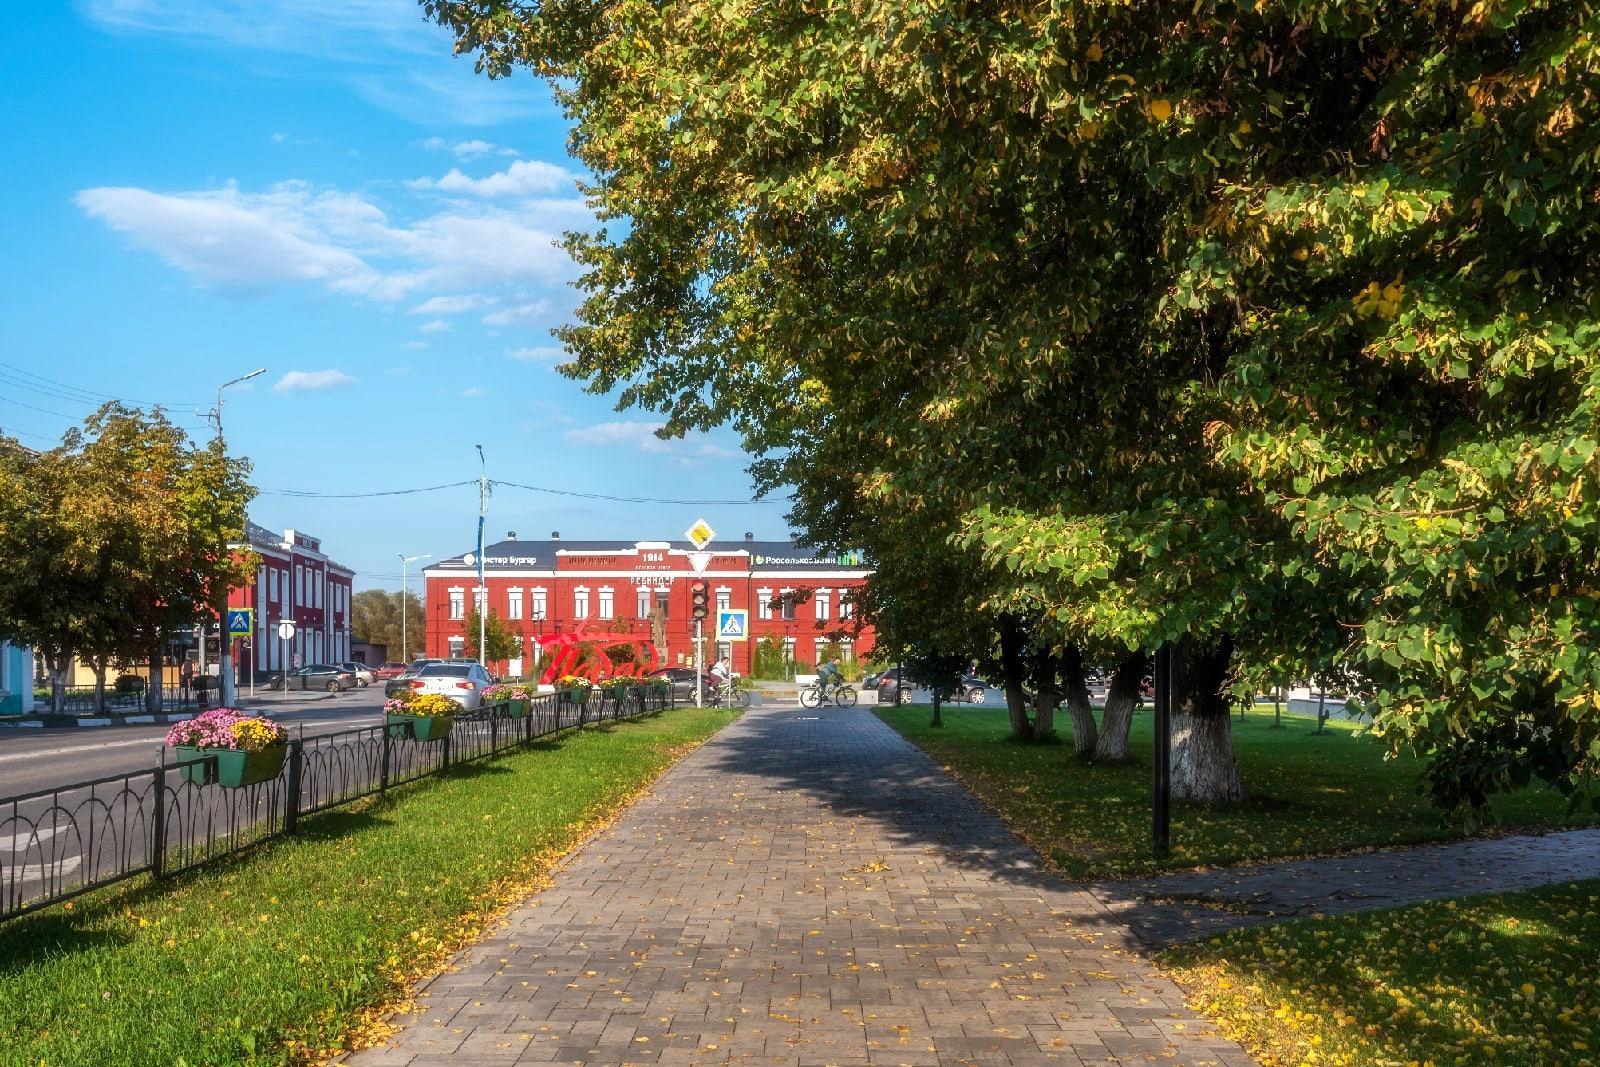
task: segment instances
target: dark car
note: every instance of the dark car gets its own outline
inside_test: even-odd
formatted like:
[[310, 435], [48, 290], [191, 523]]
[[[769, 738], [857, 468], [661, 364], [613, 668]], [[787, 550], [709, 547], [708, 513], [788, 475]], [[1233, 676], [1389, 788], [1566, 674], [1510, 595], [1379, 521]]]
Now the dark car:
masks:
[[406, 671], [408, 665], [399, 661], [388, 661], [372, 670], [377, 679], [384, 680], [395, 678]]
[[[919, 684], [908, 672], [902, 685], [900, 669], [891, 669], [881, 673], [877, 680], [876, 686], [879, 704], [907, 704], [911, 702], [914, 688]], [[962, 678], [960, 687], [952, 699], [971, 703], [983, 703], [989, 685], [980, 677], [968, 674]]]
[[[695, 693], [695, 670], [691, 667], [668, 667], [658, 669], [649, 673], [648, 677], [654, 679], [665, 679], [670, 682], [675, 700], [693, 700]], [[707, 671], [701, 671], [703, 696], [708, 700], [717, 700], [720, 696], [720, 689], [716, 676]]]
[[327, 664], [311, 664], [289, 671], [287, 675], [274, 678], [267, 688], [295, 690], [324, 689], [330, 692], [341, 692], [355, 687], [357, 683], [354, 674], [337, 665]]
[[422, 668], [430, 664], [446, 662], [440, 659], [426, 658], [416, 660], [409, 666], [404, 668], [400, 673], [388, 678], [385, 682], [385, 698], [393, 698], [397, 692], [411, 688], [409, 683], [421, 672]]

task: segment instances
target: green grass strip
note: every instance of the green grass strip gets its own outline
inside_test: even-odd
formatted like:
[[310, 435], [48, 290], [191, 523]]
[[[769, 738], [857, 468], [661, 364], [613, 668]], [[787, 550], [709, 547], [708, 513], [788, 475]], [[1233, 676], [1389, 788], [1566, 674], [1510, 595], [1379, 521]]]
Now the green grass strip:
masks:
[[[1412, 759], [1387, 759], [1381, 745], [1358, 735], [1355, 723], [1328, 722], [1328, 734], [1315, 735], [1315, 719], [1283, 716], [1283, 729], [1274, 729], [1270, 708], [1233, 721], [1235, 745], [1249, 802], [1227, 809], [1174, 804], [1171, 856], [1159, 861], [1151, 855], [1151, 716], [1147, 711], [1135, 717], [1128, 764], [1107, 766], [1078, 761], [1069, 743], [1020, 743], [1011, 741], [1004, 709], [946, 707], [943, 728], [931, 728], [926, 706], [878, 708], [878, 715], [958, 777], [1001, 814], [1011, 828], [1059, 870], [1073, 877], [1122, 877], [1167, 868], [1233, 864], [1461, 837], [1419, 789], [1421, 765]], [[1566, 799], [1553, 791], [1533, 788], [1496, 800], [1495, 813], [1502, 827], [1537, 829], [1595, 822], [1586, 810], [1569, 817]], [[1062, 715], [1061, 731], [1071, 730]]]
[[735, 717], [723, 709], [679, 709], [637, 721], [571, 732], [505, 756], [393, 791], [387, 798], [308, 818], [296, 838], [279, 839], [244, 856], [159, 883], [128, 883], [0, 926], [0, 1064], [13, 1065], [282, 1063], [308, 1059], [338, 1047], [347, 1033], [373, 1029], [383, 1007], [403, 1000], [412, 981], [434, 970], [506, 906], [524, 896], [565, 852], [691, 747]]
[[1246, 1044], [1266, 1064], [1323, 1064], [1354, 1067], [1400, 1064], [1501, 1064], [1519, 1067], [1593, 1067], [1600, 1036], [1600, 880], [1525, 891], [1237, 931], [1201, 944], [1172, 950], [1162, 958], [1200, 1009], [1216, 1019], [1224, 1033]]

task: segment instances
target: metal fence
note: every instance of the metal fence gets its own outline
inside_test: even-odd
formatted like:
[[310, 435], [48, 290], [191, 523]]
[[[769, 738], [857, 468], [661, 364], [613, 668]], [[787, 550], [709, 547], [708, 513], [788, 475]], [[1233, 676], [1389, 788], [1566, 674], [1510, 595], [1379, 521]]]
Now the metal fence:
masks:
[[513, 717], [509, 703], [457, 715], [450, 735], [436, 741], [415, 741], [409, 723], [375, 725], [290, 740], [282, 772], [267, 782], [229, 789], [209, 781], [215, 774], [185, 774], [192, 767], [214, 769], [215, 757], [173, 761], [164, 747], [156, 767], [0, 799], [0, 920], [5, 920], [145, 872], [159, 878], [245, 849], [271, 837], [294, 832], [298, 818], [383, 792], [388, 788], [448, 770], [454, 764], [482, 760], [567, 728], [634, 717], [673, 706], [672, 692], [638, 689], [617, 697], [595, 688], [580, 700], [553, 693], [529, 700], [525, 716]]
[[[97, 705], [94, 687], [73, 686], [64, 689], [62, 704], [58, 710], [52, 707], [50, 689], [35, 687], [35, 713], [76, 715], [107, 714], [142, 714], [148, 710], [145, 690], [119, 690], [109, 684], [105, 689], [103, 709]], [[199, 693], [196, 689], [172, 685], [163, 685], [158, 698], [162, 712], [199, 707]], [[214, 686], [209, 693], [211, 703], [216, 703], [219, 696]]]

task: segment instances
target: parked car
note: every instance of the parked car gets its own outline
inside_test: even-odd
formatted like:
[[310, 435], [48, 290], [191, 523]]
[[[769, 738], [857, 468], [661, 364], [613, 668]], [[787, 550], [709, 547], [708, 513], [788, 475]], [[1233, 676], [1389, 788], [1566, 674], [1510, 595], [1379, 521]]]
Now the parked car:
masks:
[[[879, 704], [910, 704], [917, 682], [908, 672], [902, 685], [900, 669], [892, 668], [879, 675], [876, 685]], [[978, 676], [968, 674], [961, 679], [961, 685], [952, 699], [971, 703], [983, 703], [989, 686], [987, 682]]]
[[385, 698], [391, 698], [400, 690], [409, 688], [409, 682], [416, 677], [426, 665], [448, 661], [438, 659], [418, 659], [400, 673], [387, 680], [385, 686]]
[[881, 678], [893, 668], [887, 668], [883, 670], [870, 672], [864, 675], [859, 686], [863, 690], [872, 689], [876, 689]]
[[335, 664], [308, 664], [272, 679], [268, 686], [269, 689], [305, 690], [314, 689], [324, 689], [330, 692], [341, 692], [355, 687], [357, 683], [354, 674]]
[[[652, 679], [665, 679], [670, 683], [676, 700], [692, 700], [695, 695], [695, 670], [691, 667], [666, 667], [650, 672], [648, 677]], [[703, 696], [708, 700], [719, 700], [721, 693], [716, 676], [708, 671], [701, 671]]]
[[355, 677], [358, 684], [361, 688], [365, 688], [373, 683], [377, 679], [373, 669], [361, 663], [351, 661], [341, 663], [337, 665], [348, 671]]
[[474, 661], [456, 660], [428, 662], [412, 677], [407, 680], [406, 687], [416, 694], [437, 694], [445, 696], [455, 702], [465, 711], [474, 711], [482, 707], [482, 691], [493, 683], [493, 678], [482, 665]]
[[387, 680], [397, 677], [408, 669], [406, 663], [399, 661], [390, 661], [372, 669], [376, 679]]

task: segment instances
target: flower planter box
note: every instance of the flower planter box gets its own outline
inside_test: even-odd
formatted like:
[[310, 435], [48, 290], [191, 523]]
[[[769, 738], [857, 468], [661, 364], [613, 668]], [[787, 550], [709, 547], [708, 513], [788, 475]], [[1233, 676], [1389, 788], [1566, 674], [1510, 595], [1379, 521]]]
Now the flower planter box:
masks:
[[508, 701], [505, 706], [509, 717], [514, 720], [524, 718], [528, 713], [530, 701], [525, 698], [518, 698]]
[[587, 702], [589, 689], [567, 689], [558, 691], [559, 702], [563, 704], [583, 704]]
[[287, 745], [276, 745], [257, 751], [243, 751], [230, 749], [177, 746], [175, 750], [180, 761], [200, 761], [186, 763], [181, 769], [183, 779], [201, 785], [213, 782], [225, 788], [240, 788], [273, 780], [282, 772], [287, 753]]
[[417, 716], [388, 713], [386, 717], [390, 736], [404, 739], [408, 738], [423, 742], [441, 739], [449, 735], [455, 718], [447, 715], [427, 716]]

